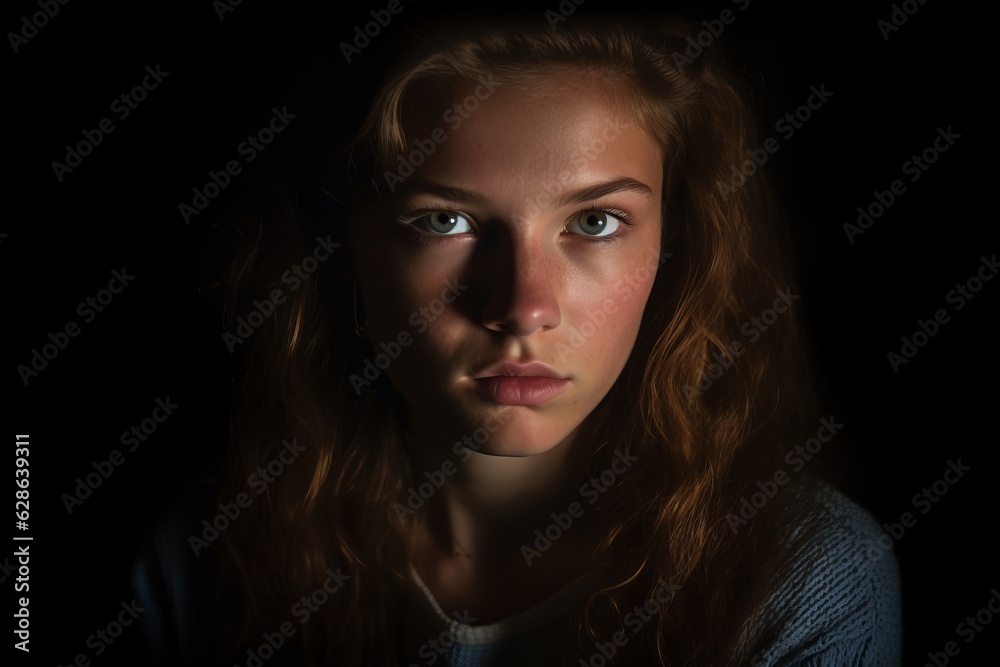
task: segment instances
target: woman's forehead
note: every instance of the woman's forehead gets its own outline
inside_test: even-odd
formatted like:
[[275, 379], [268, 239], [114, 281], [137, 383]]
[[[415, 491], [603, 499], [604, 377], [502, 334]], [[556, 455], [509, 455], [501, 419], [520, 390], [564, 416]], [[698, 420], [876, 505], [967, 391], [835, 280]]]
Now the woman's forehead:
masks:
[[578, 85], [558, 86], [546, 91], [493, 82], [491, 87], [481, 84], [469, 95], [436, 96], [427, 98], [419, 112], [407, 116], [403, 126], [408, 148], [399, 158], [413, 168], [414, 176], [454, 182], [459, 180], [486, 183], [506, 180], [506, 185], [531, 185], [555, 179], [586, 178], [599, 180], [612, 174], [631, 177], [644, 182], [655, 178], [658, 187], [662, 176], [662, 152], [657, 142], [639, 125], [620, 113], [616, 99], [598, 86], [588, 90]]

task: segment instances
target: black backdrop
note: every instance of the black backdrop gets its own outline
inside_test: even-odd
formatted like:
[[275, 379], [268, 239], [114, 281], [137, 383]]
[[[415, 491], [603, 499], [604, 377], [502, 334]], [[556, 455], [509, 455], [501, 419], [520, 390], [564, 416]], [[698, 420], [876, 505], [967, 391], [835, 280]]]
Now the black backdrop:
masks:
[[[207, 294], [220, 262], [222, 213], [241, 188], [288, 149], [312, 140], [307, 130], [328, 112], [342, 115], [345, 137], [364, 111], [379, 70], [392, 56], [396, 40], [416, 18], [442, 11], [429, 0], [403, 1], [403, 11], [348, 64], [337, 47], [386, 2], [356, 2], [340, 12], [250, 0], [222, 12], [223, 3], [66, 3], [34, 33], [23, 20], [42, 11], [37, 1], [7, 4], [0, 26], [29, 39], [7, 38], [6, 199], [15, 205], [0, 225], [0, 260], [5, 274], [4, 346], [8, 371], [3, 416], [9, 449], [1, 468], [14, 478], [14, 434], [30, 434], [31, 527], [10, 534], [31, 536], [30, 588], [31, 654], [14, 651], [18, 663], [69, 664], [82, 652], [99, 664], [139, 664], [140, 632], [130, 627], [98, 657], [86, 638], [115, 619], [122, 601], [132, 601], [129, 579], [133, 551], [144, 530], [185, 479], [215, 467], [225, 448], [231, 385], [231, 358], [221, 339], [221, 318]], [[1000, 620], [969, 638], [956, 632], [957, 623], [983, 608], [1000, 581], [994, 544], [996, 489], [990, 455], [998, 440], [992, 419], [996, 407], [995, 318], [1000, 281], [987, 282], [961, 310], [946, 296], [997, 252], [991, 131], [971, 115], [995, 81], [976, 62], [987, 17], [940, 2], [904, 3], [914, 13], [885, 39], [879, 24], [895, 11], [888, 1], [851, 9], [832, 4], [742, 2], [661, 5], [698, 21], [717, 18], [727, 6], [737, 14], [721, 40], [741, 55], [774, 122], [806, 101], [811, 86], [823, 85], [834, 94], [767, 162], [792, 213], [806, 318], [829, 410], [844, 426], [837, 443], [854, 458], [847, 489], [882, 522], [897, 522], [906, 510], [917, 519], [895, 543], [904, 583], [906, 664], [922, 664], [952, 640], [961, 649], [953, 664], [975, 665], [1000, 652]], [[245, 170], [188, 225], [177, 208], [234, 158]], [[284, 106], [298, 117], [249, 165], [236, 147]], [[898, 178], [907, 189], [853, 244], [843, 228]], [[941, 308], [951, 317], [897, 373], [886, 358]], [[125, 460], [70, 514], [62, 498], [117, 448]], [[72, 171], [57, 175], [52, 165], [108, 117], [115, 127]], [[120, 445], [121, 434], [151, 416], [159, 398], [180, 407], [132, 452]], [[922, 515], [912, 499], [959, 459], [971, 469]], [[81, 329], [27, 384], [18, 369], [72, 321]], [[902, 164], [932, 145], [940, 127], [960, 136], [915, 182]], [[148, 78], [146, 67], [168, 73], [128, 115], [111, 102]], [[135, 276], [100, 312], [89, 315], [77, 305], [107, 288], [115, 270]], [[330, 78], [292, 85], [316, 58], [332, 62]], [[611, 13], [633, 3], [587, 0], [574, 10], [580, 14]], [[0, 591], [14, 614], [16, 573], [3, 572]], [[542, 24], [554, 0], [523, 5]]]

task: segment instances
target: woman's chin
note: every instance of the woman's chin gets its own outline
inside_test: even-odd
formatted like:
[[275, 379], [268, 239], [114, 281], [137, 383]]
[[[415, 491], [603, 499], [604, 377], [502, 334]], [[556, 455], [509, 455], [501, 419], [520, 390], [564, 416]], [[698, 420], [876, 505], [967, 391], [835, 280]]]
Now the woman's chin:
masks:
[[546, 443], [517, 441], [518, 442], [493, 442], [485, 444], [479, 449], [474, 451], [480, 454], [499, 457], [525, 457], [541, 455], [552, 450], [559, 443]]
[[520, 419], [516, 416], [512, 416], [498, 429], [480, 442], [474, 439], [465, 442], [469, 449], [480, 454], [501, 457], [525, 457], [542, 455], [556, 448], [572, 434], [572, 430], [565, 428], [557, 428], [551, 424], [538, 423], [538, 419]]

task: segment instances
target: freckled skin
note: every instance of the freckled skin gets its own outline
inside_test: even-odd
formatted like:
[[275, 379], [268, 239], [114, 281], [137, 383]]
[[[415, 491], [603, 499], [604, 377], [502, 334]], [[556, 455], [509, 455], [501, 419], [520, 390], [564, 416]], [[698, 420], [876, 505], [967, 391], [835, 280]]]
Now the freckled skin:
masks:
[[[401, 331], [409, 332], [414, 340], [385, 371], [410, 406], [407, 430], [418, 439], [442, 441], [441, 452], [485, 424], [494, 413], [504, 420], [479, 451], [500, 456], [538, 456], [567, 441], [615, 383], [631, 352], [655, 275], [661, 239], [662, 154], [659, 145], [635, 123], [622, 117], [599, 77], [579, 76], [571, 83], [533, 92], [503, 84], [454, 131], [440, 117], [457, 98], [432, 97], [404, 123], [410, 145], [442, 126], [448, 136], [402, 186], [352, 225], [351, 245], [372, 343], [395, 340]], [[567, 391], [538, 406], [500, 406], [473, 391], [470, 377], [487, 365], [502, 359], [541, 360], [572, 381]], [[408, 229], [438, 243], [415, 243], [395, 218], [430, 206], [460, 213], [471, 224], [471, 231], [434, 235], [424, 219]], [[579, 213], [589, 208], [620, 209], [633, 217], [609, 238], [628, 228], [628, 236], [600, 245], [579, 226]], [[559, 196], [626, 177], [647, 185], [651, 193], [622, 190], [583, 202], [559, 205]], [[419, 188], [426, 182], [477, 194], [479, 201], [463, 201]], [[410, 317], [421, 308], [435, 308], [439, 313], [421, 334]], [[587, 313], [606, 315], [604, 325], [593, 325]], [[456, 296], [446, 281], [466, 287]], [[454, 302], [434, 304], [444, 294]]]

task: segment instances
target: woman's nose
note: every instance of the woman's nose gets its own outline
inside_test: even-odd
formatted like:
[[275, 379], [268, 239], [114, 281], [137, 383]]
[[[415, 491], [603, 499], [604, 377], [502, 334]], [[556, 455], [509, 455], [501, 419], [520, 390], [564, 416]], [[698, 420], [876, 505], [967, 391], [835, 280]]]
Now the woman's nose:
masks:
[[482, 313], [482, 322], [487, 328], [521, 337], [525, 337], [539, 331], [551, 330], [558, 326], [561, 320], [558, 291], [562, 281], [559, 275], [556, 258], [550, 250], [545, 250], [544, 241], [509, 237], [495, 245], [493, 255], [487, 263], [492, 270], [482, 277], [488, 282]]

